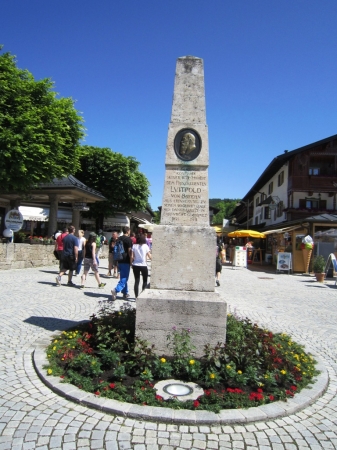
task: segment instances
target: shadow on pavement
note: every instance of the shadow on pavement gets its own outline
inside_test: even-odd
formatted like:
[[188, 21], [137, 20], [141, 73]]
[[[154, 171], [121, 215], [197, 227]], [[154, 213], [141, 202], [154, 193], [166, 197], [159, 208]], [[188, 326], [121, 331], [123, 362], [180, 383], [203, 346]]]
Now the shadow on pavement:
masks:
[[88, 320], [76, 321], [62, 319], [51, 317], [47, 317], [31, 316], [23, 321], [23, 322], [39, 327], [43, 328], [49, 331], [62, 331], [69, 328], [77, 326], [78, 324], [88, 322]]

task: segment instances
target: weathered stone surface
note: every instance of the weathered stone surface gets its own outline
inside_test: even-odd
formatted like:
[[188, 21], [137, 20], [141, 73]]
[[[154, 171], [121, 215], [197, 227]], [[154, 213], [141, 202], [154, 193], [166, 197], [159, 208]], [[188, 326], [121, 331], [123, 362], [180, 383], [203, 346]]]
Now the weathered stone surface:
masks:
[[[42, 245], [40, 244], [34, 245], [19, 243], [13, 243], [7, 244], [0, 244], [0, 270], [19, 269], [54, 265], [59, 263], [53, 255], [54, 245]], [[103, 246], [101, 258], [108, 258], [108, 245]]]
[[214, 346], [219, 342], [225, 342], [226, 330], [226, 322], [227, 304], [218, 293], [212, 293], [189, 291], [180, 291], [151, 289], [147, 289], [139, 296], [137, 301], [136, 330], [137, 336], [154, 344], [156, 353], [169, 355], [171, 352], [167, 345], [167, 335], [172, 332], [172, 328], [175, 327], [179, 330], [184, 329], [190, 329], [192, 342], [196, 347], [195, 356], [202, 356], [204, 353], [204, 346], [208, 343]]
[[161, 225], [155, 228], [153, 235], [153, 241], [154, 243], [152, 252], [153, 258], [152, 264], [151, 289], [163, 289], [214, 292], [215, 258], [215, 251], [216, 239], [214, 230], [210, 227], [164, 226]]

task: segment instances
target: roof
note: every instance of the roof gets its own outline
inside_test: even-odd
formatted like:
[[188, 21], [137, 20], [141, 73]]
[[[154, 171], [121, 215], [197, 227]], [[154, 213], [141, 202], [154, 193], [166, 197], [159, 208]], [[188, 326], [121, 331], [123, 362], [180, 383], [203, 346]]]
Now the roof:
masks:
[[72, 175], [68, 175], [67, 177], [58, 178], [54, 178], [53, 181], [46, 183], [41, 183], [38, 185], [38, 189], [65, 189], [74, 188], [78, 189], [95, 196], [101, 199], [101, 200], [105, 200], [105, 197], [99, 192], [87, 186]]
[[291, 151], [286, 150], [281, 154], [275, 157], [260, 176], [252, 187], [242, 199], [245, 200], [254, 196], [259, 190], [263, 188], [277, 171], [281, 169], [284, 164], [292, 158], [299, 153], [309, 150], [318, 146], [323, 145], [333, 140], [337, 139], [337, 135], [333, 135], [329, 137], [296, 149]]

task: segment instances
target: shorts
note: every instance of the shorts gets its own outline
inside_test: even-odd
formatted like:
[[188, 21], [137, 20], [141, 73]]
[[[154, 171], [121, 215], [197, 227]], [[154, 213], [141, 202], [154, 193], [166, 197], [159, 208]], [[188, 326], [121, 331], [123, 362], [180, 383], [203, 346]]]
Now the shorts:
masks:
[[97, 264], [95, 265], [94, 266], [94, 262], [92, 258], [84, 258], [84, 270], [85, 272], [89, 272], [90, 268], [91, 268], [93, 272], [98, 272], [98, 268]]
[[75, 257], [72, 255], [66, 255], [68, 256], [63, 256], [61, 262], [62, 271], [70, 270], [71, 271], [76, 270], [77, 264], [76, 260], [75, 262]]

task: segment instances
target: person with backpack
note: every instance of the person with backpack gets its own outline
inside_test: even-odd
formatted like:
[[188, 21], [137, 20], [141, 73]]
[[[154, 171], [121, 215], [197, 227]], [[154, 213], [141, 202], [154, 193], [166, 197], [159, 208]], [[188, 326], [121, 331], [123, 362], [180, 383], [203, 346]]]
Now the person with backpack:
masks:
[[103, 231], [101, 228], [99, 231], [98, 229], [98, 233], [96, 236], [96, 248], [95, 257], [97, 262], [97, 266], [99, 266], [100, 260], [99, 262], [99, 257], [102, 252], [102, 247], [106, 239], [104, 235], [103, 236]]
[[98, 271], [98, 267], [97, 262], [95, 257], [96, 245], [96, 239], [97, 235], [93, 232], [91, 232], [88, 239], [85, 244], [83, 248], [84, 267], [84, 271], [81, 280], [81, 289], [84, 289], [85, 285], [84, 284], [88, 273], [91, 267], [93, 272], [99, 288], [103, 288], [107, 284], [101, 282]]
[[120, 274], [120, 278], [118, 283], [116, 287], [111, 291], [112, 297], [112, 301], [116, 300], [118, 292], [122, 292], [123, 296], [123, 299], [127, 299], [131, 296], [128, 293], [128, 282], [130, 271], [130, 267], [132, 255], [132, 241], [130, 238], [130, 228], [126, 226], [123, 229], [123, 235], [118, 238], [115, 244], [114, 249], [114, 260], [119, 262], [118, 263]]

